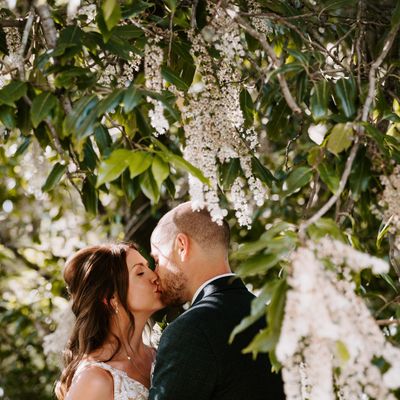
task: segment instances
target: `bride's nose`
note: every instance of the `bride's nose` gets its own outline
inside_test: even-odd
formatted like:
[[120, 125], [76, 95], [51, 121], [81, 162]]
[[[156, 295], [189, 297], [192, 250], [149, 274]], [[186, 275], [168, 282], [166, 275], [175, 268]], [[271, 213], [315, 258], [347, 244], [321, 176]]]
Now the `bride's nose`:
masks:
[[159, 279], [157, 274], [153, 271], [151, 271], [151, 278], [150, 278], [152, 283], [155, 285], [157, 285], [159, 283]]

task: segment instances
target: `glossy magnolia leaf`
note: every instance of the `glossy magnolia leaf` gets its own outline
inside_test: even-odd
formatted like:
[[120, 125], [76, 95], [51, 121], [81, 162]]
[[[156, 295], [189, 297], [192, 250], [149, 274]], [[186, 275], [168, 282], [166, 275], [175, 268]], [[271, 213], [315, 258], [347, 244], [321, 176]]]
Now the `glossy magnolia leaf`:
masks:
[[117, 25], [121, 17], [121, 15], [120, 4], [118, 0], [103, 0], [102, 5], [102, 9], [103, 13], [104, 21], [109, 31], [116, 25]]
[[314, 91], [310, 99], [310, 104], [312, 115], [315, 121], [318, 121], [327, 118], [329, 113], [328, 107], [329, 95], [329, 87], [327, 81], [323, 80], [314, 85]]
[[122, 173], [128, 166], [128, 160], [132, 153], [130, 150], [122, 149], [118, 149], [113, 151], [109, 158], [101, 162], [99, 169], [98, 177], [96, 186], [98, 187], [107, 182], [112, 181], [119, 177]]
[[299, 167], [294, 169], [289, 175], [286, 180], [284, 185], [285, 187], [285, 195], [290, 195], [309, 183], [312, 178], [313, 174], [313, 170], [311, 168], [303, 166], [305, 167]]
[[340, 179], [333, 166], [329, 163], [329, 162], [325, 161], [318, 164], [318, 171], [322, 180], [327, 186], [332, 193], [335, 194], [339, 187]]
[[334, 126], [328, 138], [326, 146], [329, 151], [334, 154], [337, 155], [343, 151], [348, 149], [351, 146], [353, 138], [353, 128], [352, 124], [348, 123], [344, 124], [340, 123]]
[[159, 188], [160, 188], [162, 184], [169, 175], [170, 172], [168, 163], [163, 161], [160, 157], [156, 155], [153, 159], [151, 167], [151, 170], [154, 178]]
[[96, 127], [96, 123], [98, 118], [97, 108], [96, 107], [99, 101], [96, 95], [89, 96], [85, 96], [81, 99], [75, 104], [71, 113], [67, 115], [66, 119], [64, 123], [64, 130], [66, 134], [74, 134], [78, 139], [82, 139], [86, 137], [92, 133]]
[[161, 73], [163, 78], [168, 82], [176, 86], [179, 90], [186, 91], [190, 88], [189, 87], [185, 81], [181, 78], [170, 68], [164, 65], [161, 69]]
[[44, 92], [33, 99], [31, 109], [30, 111], [32, 124], [35, 129], [39, 124], [41, 122], [46, 119], [49, 114], [58, 103], [57, 99], [52, 93], [48, 92]]
[[47, 192], [53, 189], [60, 181], [67, 169], [67, 166], [59, 163], [56, 163], [53, 167], [45, 183], [42, 187], [42, 192]]
[[356, 97], [356, 87], [354, 79], [351, 78], [349, 79], [342, 78], [335, 83], [335, 97], [338, 103], [340, 109], [346, 117], [350, 119], [355, 115], [356, 111], [355, 99]]
[[3, 87], [0, 91], [0, 105], [3, 104], [11, 106], [15, 105], [14, 103], [22, 97], [26, 95], [28, 86], [25, 82], [21, 82], [16, 80], [13, 80], [7, 85]]
[[143, 173], [139, 178], [140, 186], [142, 190], [142, 191], [147, 198], [149, 198], [152, 204], [156, 204], [158, 201], [160, 196], [160, 192], [157, 184], [152, 174], [150, 169], [149, 169]]
[[241, 263], [236, 271], [237, 274], [244, 277], [253, 276], [261, 274], [265, 274], [268, 270], [276, 265], [280, 259], [280, 254], [270, 253], [268, 254], [258, 254]]
[[125, 91], [123, 99], [123, 105], [125, 113], [128, 113], [134, 109], [141, 102], [142, 98], [141, 94], [139, 92], [134, 86], [129, 86]]
[[127, 163], [129, 167], [130, 175], [131, 179], [141, 174], [146, 170], [152, 165], [152, 156], [150, 153], [143, 151], [135, 151], [130, 153], [127, 159]]

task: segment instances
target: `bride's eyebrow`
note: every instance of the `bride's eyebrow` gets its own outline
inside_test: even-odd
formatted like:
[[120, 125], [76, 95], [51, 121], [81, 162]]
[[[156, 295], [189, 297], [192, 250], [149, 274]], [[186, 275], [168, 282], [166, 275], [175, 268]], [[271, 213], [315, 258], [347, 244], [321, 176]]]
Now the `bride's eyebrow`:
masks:
[[138, 266], [149, 267], [149, 264], [147, 263], [145, 264], [141, 262], [137, 263], [136, 263], [130, 266], [129, 268], [133, 269]]

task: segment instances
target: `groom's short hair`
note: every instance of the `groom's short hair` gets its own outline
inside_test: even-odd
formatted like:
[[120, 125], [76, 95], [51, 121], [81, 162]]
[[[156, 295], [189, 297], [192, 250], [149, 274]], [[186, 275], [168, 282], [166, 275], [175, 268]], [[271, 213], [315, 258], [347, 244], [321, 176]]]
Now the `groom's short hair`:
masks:
[[159, 222], [157, 229], [164, 233], [168, 232], [174, 239], [178, 233], [184, 233], [193, 239], [204, 249], [213, 249], [216, 247], [221, 247], [227, 251], [229, 247], [230, 237], [230, 230], [229, 225], [224, 219], [221, 225], [213, 221], [208, 210], [204, 208], [202, 209], [193, 211], [191, 202], [186, 202], [173, 209], [164, 216]]

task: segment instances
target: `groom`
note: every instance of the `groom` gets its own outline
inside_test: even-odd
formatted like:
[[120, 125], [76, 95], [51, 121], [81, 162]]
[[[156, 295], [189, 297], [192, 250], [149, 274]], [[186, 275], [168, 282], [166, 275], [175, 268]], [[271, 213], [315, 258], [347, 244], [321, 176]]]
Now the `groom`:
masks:
[[254, 297], [246, 288], [242, 281], [232, 274], [228, 261], [228, 252], [230, 235], [228, 223], [219, 224], [213, 223], [207, 210], [193, 211], [189, 202], [180, 205], [169, 212], [160, 220], [151, 237], [152, 255], [156, 264], [156, 272], [159, 276], [164, 304], [176, 305], [191, 301], [190, 308], [170, 324], [163, 333], [159, 346], [149, 399], [154, 400], [204, 400], [208, 399], [223, 400], [277, 400], [284, 399], [282, 382], [280, 376], [271, 372], [271, 367], [266, 354], [259, 354], [255, 361], [251, 355], [241, 353], [265, 324], [263, 318], [235, 337], [233, 343], [229, 345], [229, 338], [232, 331], [244, 317], [249, 315], [251, 303]]

